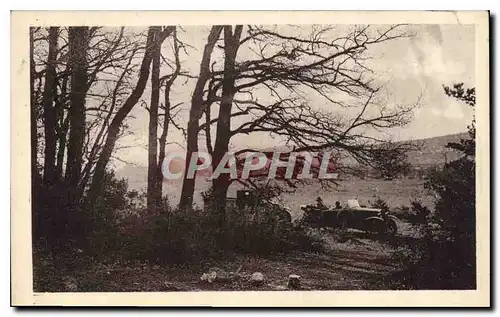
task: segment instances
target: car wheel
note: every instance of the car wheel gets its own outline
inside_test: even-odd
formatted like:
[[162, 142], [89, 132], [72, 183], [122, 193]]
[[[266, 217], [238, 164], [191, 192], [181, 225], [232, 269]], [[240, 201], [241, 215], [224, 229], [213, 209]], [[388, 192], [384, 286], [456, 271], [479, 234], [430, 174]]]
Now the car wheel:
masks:
[[397, 225], [395, 221], [393, 220], [389, 220], [387, 224], [387, 228], [386, 231], [389, 236], [393, 236], [396, 235], [397, 231]]
[[287, 210], [281, 209], [277, 211], [276, 216], [279, 221], [283, 221], [289, 223], [293, 222], [292, 221], [292, 218], [290, 213]]

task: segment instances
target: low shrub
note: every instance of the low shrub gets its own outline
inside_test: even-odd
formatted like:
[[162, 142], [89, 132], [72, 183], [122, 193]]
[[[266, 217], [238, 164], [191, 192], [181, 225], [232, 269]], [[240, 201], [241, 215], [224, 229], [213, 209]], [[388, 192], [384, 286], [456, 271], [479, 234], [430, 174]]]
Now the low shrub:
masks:
[[210, 214], [196, 210], [190, 213], [175, 211], [167, 214], [140, 219], [122, 230], [120, 237], [122, 242], [119, 248], [121, 255], [128, 259], [136, 259], [174, 263], [191, 263], [214, 259], [225, 255], [229, 252], [233, 252], [257, 254], [266, 254], [288, 252], [296, 250], [311, 252], [321, 252], [323, 248], [322, 238], [309, 233], [305, 227], [293, 225], [289, 222], [277, 219], [270, 214], [261, 216], [258, 221], [242, 217], [231, 218], [223, 229], [218, 228]]
[[293, 226], [290, 223], [286, 224], [259, 223], [243, 222], [232, 227], [229, 232], [227, 241], [230, 242], [229, 248], [236, 251], [248, 253], [259, 254], [280, 253], [293, 251], [320, 252], [323, 250], [323, 242], [321, 238], [308, 231], [306, 227], [300, 226]]
[[420, 202], [421, 201], [412, 201], [411, 204], [412, 208], [411, 209], [411, 221], [409, 222], [416, 224], [425, 224], [429, 221], [429, 217], [431, 214], [431, 210]]
[[121, 255], [126, 259], [145, 260], [156, 262], [182, 263], [189, 262], [197, 262], [203, 259], [209, 259], [220, 253], [215, 246], [215, 233], [212, 229], [211, 220], [206, 216], [202, 214], [188, 214], [174, 211], [169, 213], [138, 219], [127, 226], [121, 231], [120, 236], [121, 244], [118, 249]]
[[423, 227], [424, 234], [422, 238], [413, 240], [399, 246], [398, 250], [393, 254], [394, 260], [402, 266], [404, 270], [390, 277], [400, 288], [409, 289], [471, 289], [475, 288], [475, 267], [463, 261], [462, 250], [463, 246], [455, 241], [450, 237], [449, 233], [441, 229], [439, 225], [435, 223], [431, 223]]
[[411, 207], [403, 205], [395, 209], [394, 213], [399, 219], [404, 220], [414, 225], [423, 225], [427, 224], [430, 220], [431, 216], [431, 210], [427, 207], [420, 201], [415, 200], [411, 202]]
[[390, 208], [386, 201], [379, 197], [376, 197], [376, 199], [373, 203], [372, 201], [371, 204], [372, 208], [376, 208], [381, 209], [387, 211], [389, 211]]

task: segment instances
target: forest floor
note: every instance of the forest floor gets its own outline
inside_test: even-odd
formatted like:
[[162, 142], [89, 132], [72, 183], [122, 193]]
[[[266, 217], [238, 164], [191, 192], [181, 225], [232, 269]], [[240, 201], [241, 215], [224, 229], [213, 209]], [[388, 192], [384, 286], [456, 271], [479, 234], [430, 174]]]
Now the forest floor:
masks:
[[[400, 245], [409, 239], [416, 239], [415, 233], [410, 225], [400, 221], [400, 233], [389, 240], [354, 230], [347, 232], [341, 242], [334, 238], [334, 234], [328, 230], [321, 232], [327, 249], [321, 253], [296, 252], [263, 256], [239, 254], [234, 254], [222, 260], [186, 265], [159, 265], [141, 261], [125, 262], [121, 261], [109, 262], [88, 261], [84, 268], [62, 278], [62, 282], [56, 283], [47, 276], [51, 263], [50, 259], [40, 259], [34, 269], [35, 281], [35, 291], [46, 292], [68, 291], [93, 292], [138, 292], [201, 291], [287, 290], [288, 275], [295, 274], [301, 276], [301, 290], [372, 290], [398, 288], [390, 276], [403, 269], [394, 255]], [[232, 274], [233, 278], [225, 281], [215, 281], [211, 283], [201, 280], [202, 274], [215, 267]], [[252, 285], [249, 279], [254, 272], [261, 272], [265, 278], [264, 283], [259, 286]]]

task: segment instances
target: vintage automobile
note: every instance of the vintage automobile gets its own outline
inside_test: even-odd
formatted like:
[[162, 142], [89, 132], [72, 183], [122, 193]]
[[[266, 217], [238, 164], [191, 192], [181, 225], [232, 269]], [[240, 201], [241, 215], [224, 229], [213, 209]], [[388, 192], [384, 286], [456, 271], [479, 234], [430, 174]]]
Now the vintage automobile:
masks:
[[377, 208], [369, 208], [360, 206], [358, 200], [348, 200], [346, 206], [337, 205], [332, 207], [320, 207], [316, 205], [302, 205], [301, 210], [305, 212], [302, 220], [304, 223], [314, 227], [329, 227], [345, 229], [350, 228], [361, 230], [368, 232], [386, 234], [393, 237], [397, 232], [397, 218], [385, 210]]

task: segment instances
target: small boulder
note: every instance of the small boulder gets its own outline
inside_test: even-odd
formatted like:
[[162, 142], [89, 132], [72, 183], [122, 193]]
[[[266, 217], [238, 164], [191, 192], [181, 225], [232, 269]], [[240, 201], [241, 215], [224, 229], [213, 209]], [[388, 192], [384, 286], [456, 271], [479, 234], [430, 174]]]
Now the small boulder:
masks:
[[289, 289], [293, 289], [295, 290], [300, 289], [300, 277], [299, 275], [291, 274], [293, 275], [289, 275], [288, 282], [288, 287]]
[[259, 272], [256, 272], [252, 274], [249, 280], [252, 285], [257, 285], [255, 286], [263, 285], [265, 279], [263, 274]]
[[208, 273], [204, 273], [201, 278], [202, 281], [207, 281], [205, 282], [211, 283], [215, 282], [217, 278], [217, 273], [215, 272], [210, 272]]
[[227, 282], [231, 280], [231, 278], [228, 272], [223, 271], [220, 271], [216, 272], [216, 279], [215, 277], [216, 282]]
[[230, 274], [225, 271], [221, 269], [217, 268], [210, 268], [207, 273], [203, 273], [202, 277], [201, 275], [201, 280], [209, 283], [218, 282], [226, 282], [230, 281]]

